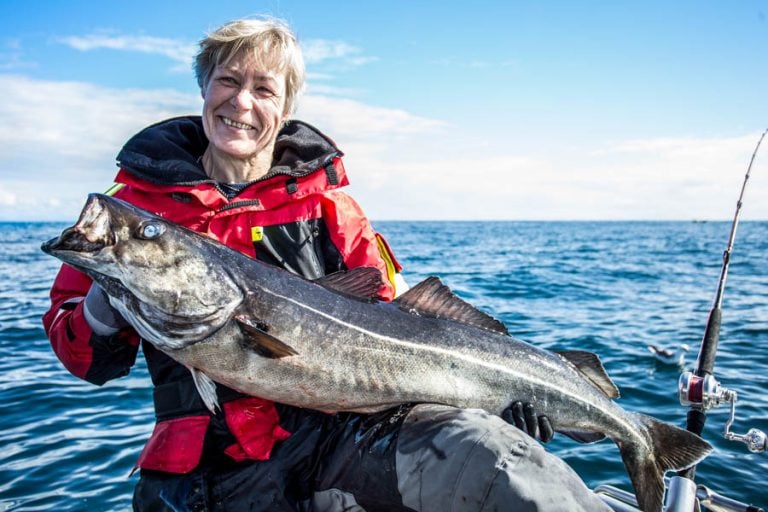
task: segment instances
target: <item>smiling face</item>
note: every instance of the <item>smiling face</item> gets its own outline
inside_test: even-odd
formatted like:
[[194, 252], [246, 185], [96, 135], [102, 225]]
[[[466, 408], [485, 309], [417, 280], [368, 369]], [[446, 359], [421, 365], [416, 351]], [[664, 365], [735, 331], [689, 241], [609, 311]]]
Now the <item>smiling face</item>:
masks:
[[240, 53], [229, 61], [215, 67], [203, 92], [203, 126], [210, 143], [209, 149], [217, 159], [234, 160], [258, 160], [270, 162], [275, 141], [279, 130], [287, 115], [285, 100], [285, 76], [283, 72], [268, 69], [249, 54]]

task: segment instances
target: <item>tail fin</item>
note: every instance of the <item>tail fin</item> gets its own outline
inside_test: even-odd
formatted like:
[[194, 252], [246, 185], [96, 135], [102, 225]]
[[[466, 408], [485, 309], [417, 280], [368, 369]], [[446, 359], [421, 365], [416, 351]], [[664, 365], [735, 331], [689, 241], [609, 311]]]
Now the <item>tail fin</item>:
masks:
[[695, 434], [645, 415], [637, 414], [635, 416], [642, 430], [646, 432], [645, 438], [648, 443], [618, 443], [621, 454], [633, 485], [640, 508], [646, 512], [656, 512], [661, 511], [664, 491], [664, 474], [671, 470], [680, 470], [693, 466], [705, 458], [712, 450], [712, 446]]

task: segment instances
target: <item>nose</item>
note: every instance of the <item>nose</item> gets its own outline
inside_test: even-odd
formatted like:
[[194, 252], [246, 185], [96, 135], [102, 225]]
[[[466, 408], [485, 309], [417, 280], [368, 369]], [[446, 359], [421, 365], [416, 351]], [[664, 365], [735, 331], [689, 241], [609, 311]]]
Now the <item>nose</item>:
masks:
[[246, 89], [239, 89], [232, 97], [230, 101], [234, 108], [238, 110], [247, 110], [251, 108], [253, 99], [251, 93]]

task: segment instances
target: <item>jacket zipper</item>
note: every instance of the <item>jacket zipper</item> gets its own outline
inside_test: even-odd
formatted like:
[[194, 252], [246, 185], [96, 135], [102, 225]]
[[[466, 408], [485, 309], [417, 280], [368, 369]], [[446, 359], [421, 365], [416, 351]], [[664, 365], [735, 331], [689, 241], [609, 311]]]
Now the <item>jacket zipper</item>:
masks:
[[236, 208], [250, 206], [256, 206], [260, 204], [260, 202], [257, 198], [252, 200], [241, 201], [230, 203], [217, 210], [217, 213], [223, 212], [231, 209]]

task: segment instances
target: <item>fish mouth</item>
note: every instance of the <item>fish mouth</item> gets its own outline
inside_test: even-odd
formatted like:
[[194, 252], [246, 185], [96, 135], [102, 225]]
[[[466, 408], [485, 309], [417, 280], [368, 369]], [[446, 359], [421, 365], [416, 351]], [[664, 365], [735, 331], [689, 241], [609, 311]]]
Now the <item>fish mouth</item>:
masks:
[[41, 249], [45, 253], [56, 256], [62, 253], [95, 253], [107, 247], [115, 244], [115, 236], [110, 226], [110, 214], [101, 196], [97, 194], [90, 194], [86, 203], [76, 224], [66, 229], [58, 236], [42, 244]]
[[114, 243], [114, 240], [92, 240], [88, 238], [88, 235], [81, 230], [76, 225], [68, 228], [58, 236], [42, 244], [41, 248], [44, 253], [51, 254], [65, 252], [92, 253], [97, 252], [105, 247]]

